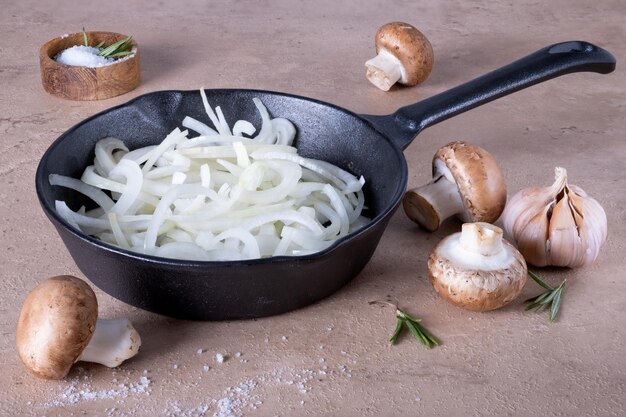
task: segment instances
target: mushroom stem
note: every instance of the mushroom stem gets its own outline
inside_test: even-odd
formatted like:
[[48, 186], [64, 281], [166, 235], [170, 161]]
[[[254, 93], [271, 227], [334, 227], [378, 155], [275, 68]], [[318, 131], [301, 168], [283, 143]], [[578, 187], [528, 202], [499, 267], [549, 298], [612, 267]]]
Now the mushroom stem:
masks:
[[403, 207], [408, 217], [415, 222], [427, 230], [432, 232], [438, 229], [442, 221], [462, 211], [464, 207], [464, 205], [456, 183], [452, 181], [448, 180], [446, 176], [441, 175], [429, 183], [420, 187], [407, 191], [403, 200]]
[[126, 360], [136, 355], [141, 345], [141, 340], [138, 333], [127, 318], [116, 318], [114, 319], [97, 319], [96, 326], [93, 335], [89, 343], [83, 351], [76, 361], [81, 361], [98, 363], [111, 368], [116, 367]]
[[503, 248], [503, 231], [499, 228], [491, 224], [482, 222], [476, 223], [466, 223], [462, 225], [462, 230], [459, 242], [460, 246], [467, 251], [485, 256], [492, 256], [498, 254]]
[[377, 87], [384, 91], [388, 91], [394, 83], [402, 79], [406, 78], [403, 65], [399, 59], [382, 47], [377, 56], [369, 60], [364, 64], [367, 68], [366, 78]]

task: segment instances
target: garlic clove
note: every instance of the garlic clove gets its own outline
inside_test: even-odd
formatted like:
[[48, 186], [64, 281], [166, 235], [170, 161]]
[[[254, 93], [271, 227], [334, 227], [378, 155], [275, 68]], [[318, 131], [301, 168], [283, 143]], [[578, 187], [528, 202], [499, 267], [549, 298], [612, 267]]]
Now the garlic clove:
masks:
[[580, 241], [579, 230], [574, 219], [569, 203], [570, 199], [566, 191], [560, 201], [554, 206], [548, 229], [549, 243], [548, 249], [551, 266], [566, 266], [580, 263]]
[[578, 228], [582, 228], [584, 223], [584, 219], [582, 215], [582, 209], [584, 205], [584, 202], [581, 197], [578, 196], [574, 193], [569, 193], [569, 199], [568, 204], [575, 223]]
[[[505, 231], [516, 241], [519, 237], [522, 230], [538, 215], [545, 212], [545, 207], [549, 205], [555, 197], [544, 188], [534, 187], [522, 191], [513, 196], [506, 205], [503, 215], [503, 223]], [[525, 201], [533, 201], [538, 202], [535, 204], [526, 204]]]
[[581, 240], [587, 243], [584, 253], [581, 256], [581, 265], [593, 262], [599, 254], [600, 249], [607, 237], [607, 220], [604, 210], [597, 201], [589, 197], [583, 198], [579, 196], [572, 196], [572, 201], [576, 198], [581, 199], [577, 207], [581, 207], [580, 212], [585, 213], [584, 217], [581, 215], [583, 225], [580, 229], [580, 234]]
[[546, 266], [548, 262], [546, 247], [546, 241], [548, 234], [548, 212], [551, 206], [545, 206], [542, 210], [530, 219], [524, 226], [519, 228], [514, 239], [517, 243], [518, 248], [528, 262], [536, 266]]
[[593, 233], [599, 242], [604, 242], [607, 236], [606, 213], [600, 204], [594, 199], [588, 196], [583, 190], [573, 184], [570, 188], [573, 192], [570, 197], [574, 203], [577, 210], [586, 223], [593, 225], [594, 229], [597, 229], [597, 233]]

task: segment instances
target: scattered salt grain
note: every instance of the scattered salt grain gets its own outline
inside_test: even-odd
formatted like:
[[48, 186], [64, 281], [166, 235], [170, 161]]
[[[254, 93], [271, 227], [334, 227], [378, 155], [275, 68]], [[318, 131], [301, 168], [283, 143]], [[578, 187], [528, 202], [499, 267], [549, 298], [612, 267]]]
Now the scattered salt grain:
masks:
[[[166, 410], [162, 410], [161, 415], [181, 417], [203, 416], [222, 417], [243, 416], [246, 410], [256, 410], [264, 404], [264, 400], [257, 390], [264, 387], [278, 386], [289, 387], [303, 395], [307, 395], [314, 390], [317, 381], [323, 381], [327, 376], [335, 378], [351, 378], [351, 372], [346, 365], [333, 363], [329, 370], [326, 359], [318, 356], [319, 364], [310, 369], [276, 368], [269, 372], [250, 377], [235, 384], [225, 389], [222, 395], [216, 397], [203, 399], [195, 404], [186, 406], [177, 401], [168, 401]], [[151, 379], [147, 377], [148, 372], [146, 368], [136, 381], [132, 380], [132, 372], [119, 371], [114, 385], [106, 389], [96, 390], [91, 387], [90, 382], [83, 382], [87, 373], [83, 370], [73, 379], [70, 385], [55, 402], [46, 405], [49, 407], [66, 407], [84, 401], [89, 401], [105, 399], [116, 399], [118, 404], [126, 404], [125, 398], [135, 394], [149, 395], [152, 388]], [[107, 410], [109, 416], [117, 415], [134, 416], [137, 410], [126, 413], [119, 409]], [[219, 353], [215, 355], [217, 362], [221, 363], [228, 359], [228, 355]], [[204, 372], [208, 372], [212, 368], [208, 365], [203, 365]], [[241, 352], [234, 352], [232, 357], [242, 357]], [[299, 401], [302, 406], [311, 401]], [[415, 401], [421, 401], [418, 396]], [[179, 386], [181, 381], [176, 381]]]
[[196, 353], [199, 355], [203, 353], [204, 351], [204, 350], [200, 348], [201, 349], [198, 349]]
[[353, 377], [352, 376], [351, 372], [349, 370], [346, 365], [337, 365], [338, 368], [341, 372], [342, 373], [349, 378]]
[[209, 410], [210, 406], [206, 404], [201, 404], [193, 409], [191, 410], [185, 410], [182, 405], [177, 401], [168, 401], [167, 408], [165, 411], [164, 415], [168, 417], [188, 417], [205, 416]]
[[217, 401], [217, 412], [213, 414], [213, 417], [230, 417], [240, 415], [241, 408], [254, 404], [253, 402], [258, 400], [258, 396], [253, 396], [252, 393], [258, 386], [258, 382], [251, 379], [240, 382], [237, 386], [228, 388], [224, 392], [225, 396]]
[[[296, 389], [302, 394], [307, 394], [315, 388], [315, 381], [322, 381], [318, 375], [332, 375], [336, 377], [348, 378], [352, 376], [346, 365], [337, 365], [337, 370], [330, 369], [325, 365], [317, 369], [278, 368], [268, 372], [244, 380], [233, 386], [226, 388], [221, 398], [206, 399], [198, 405], [187, 408], [177, 401], [170, 401], [164, 415], [174, 417], [194, 417], [199, 416], [228, 417], [243, 416], [245, 410], [255, 410], [263, 404], [263, 399], [255, 390], [269, 386], [287, 386], [291, 389]], [[305, 405], [305, 401], [301, 399], [300, 404]]]
[[69, 386], [54, 400], [50, 403], [45, 405], [52, 407], [62, 407], [77, 404], [83, 401], [93, 401], [111, 399], [125, 398], [133, 394], [144, 394], [149, 395], [151, 380], [145, 376], [141, 376], [137, 382], [130, 382], [128, 379], [121, 383], [114, 382], [114, 387], [108, 389], [94, 390], [91, 386], [89, 382], [84, 382], [80, 375], [71, 379]]
[[173, 369], [178, 369], [178, 364], [174, 364], [173, 367]]
[[282, 336], [282, 340], [285, 341], [289, 340], [288, 339], [286, 336]]

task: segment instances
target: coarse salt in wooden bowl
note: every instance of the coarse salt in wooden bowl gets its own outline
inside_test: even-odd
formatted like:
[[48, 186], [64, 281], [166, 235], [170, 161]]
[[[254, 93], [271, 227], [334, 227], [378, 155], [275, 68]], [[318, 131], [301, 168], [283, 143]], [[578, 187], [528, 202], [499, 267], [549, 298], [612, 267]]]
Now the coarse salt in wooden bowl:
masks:
[[[69, 100], [100, 100], [120, 95], [130, 91], [137, 87], [140, 81], [140, 59], [139, 48], [133, 39], [133, 54], [119, 59], [115, 62], [101, 67], [86, 67], [65, 65], [57, 62], [55, 58], [61, 51], [76, 45], [84, 45], [84, 34], [80, 32], [55, 38], [44, 44], [40, 49], [40, 67], [43, 87], [49, 93]], [[110, 32], [87, 32], [88, 45], [96, 45], [103, 41], [108, 45], [128, 37], [122, 34]]]

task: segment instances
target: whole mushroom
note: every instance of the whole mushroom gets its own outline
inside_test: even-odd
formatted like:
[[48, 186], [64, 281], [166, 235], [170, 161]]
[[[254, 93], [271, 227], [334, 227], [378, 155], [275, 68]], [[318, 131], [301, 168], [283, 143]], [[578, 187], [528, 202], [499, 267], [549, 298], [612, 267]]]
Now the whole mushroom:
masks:
[[100, 363], [108, 367], [115, 367], [136, 354], [141, 346], [141, 338], [128, 319], [98, 319], [98, 306], [96, 297], [89, 285], [79, 278], [63, 275], [46, 279], [30, 292], [23, 305], [17, 324], [16, 343], [19, 357], [30, 373], [45, 379], [61, 379], [65, 377], [74, 363], [80, 361]]
[[377, 56], [369, 60], [365, 64], [367, 71], [366, 76], [368, 80], [383, 91], [387, 91], [397, 82], [409, 86], [414, 86], [426, 80], [432, 70], [434, 59], [433, 49], [429, 41], [420, 31], [410, 24], [401, 22], [393, 22], [386, 24], [379, 28], [375, 36], [375, 43]]
[[403, 200], [403, 208], [407, 216], [422, 227], [431, 232], [437, 230], [445, 219], [455, 215], [464, 222], [495, 222], [504, 210], [507, 194], [504, 176], [494, 157], [483, 148], [464, 142], [458, 141], [449, 143], [438, 150], [433, 158], [432, 165], [433, 178], [428, 184], [406, 191]]
[[429, 278], [436, 291], [444, 298], [453, 304], [474, 311], [487, 311], [502, 307], [514, 300], [521, 292], [527, 280], [527, 266], [523, 257], [515, 247], [502, 238], [503, 233], [501, 229], [489, 223], [467, 223], [462, 225], [462, 232], [456, 233], [445, 238], [435, 247], [428, 259]]

